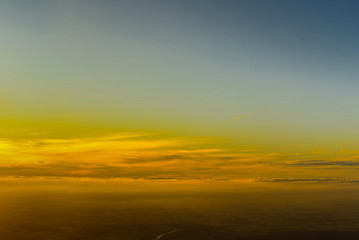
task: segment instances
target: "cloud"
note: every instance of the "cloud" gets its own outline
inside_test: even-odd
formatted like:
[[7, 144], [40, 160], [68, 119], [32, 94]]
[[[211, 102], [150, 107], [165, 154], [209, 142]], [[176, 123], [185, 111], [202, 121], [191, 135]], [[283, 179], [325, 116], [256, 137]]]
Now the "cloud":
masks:
[[260, 179], [256, 179], [256, 181], [261, 182], [310, 182], [323, 183], [327, 182], [338, 183], [344, 183], [342, 182], [349, 183], [358, 183], [359, 181], [359, 179], [357, 178], [258, 178]]
[[286, 164], [288, 165], [307, 166], [359, 166], [359, 161], [347, 161], [349, 160], [343, 161], [336, 161], [318, 160], [305, 160], [303, 161], [299, 161], [291, 163]]
[[114, 178], [120, 177], [141, 178], [224, 178], [228, 179], [235, 178], [251, 179], [256, 178], [312, 179], [323, 178], [350, 177], [354, 178], [356, 174], [355, 170], [359, 165], [356, 152], [352, 154], [348, 153], [339, 153], [335, 155], [273, 152], [263, 153], [249, 149], [232, 149], [222, 148], [219, 139], [210, 138], [182, 137], [144, 132], [127, 132], [87, 138], [62, 138], [6, 139], [0, 139], [0, 176], [46, 176]]
[[4, 139], [0, 140], [0, 174], [5, 175], [44, 176], [82, 176], [111, 177], [146, 176], [160, 174], [183, 174], [204, 164], [207, 165], [207, 169], [211, 169], [215, 164], [209, 162], [214, 162], [225, 159], [230, 159], [230, 153], [222, 149], [212, 147], [216, 140], [208, 138], [188, 138], [136, 132], [137, 133], [122, 133], [90, 138], [56, 139], [52, 138], [42, 138], [19, 140]]
[[279, 103], [275, 105], [270, 106], [256, 111], [248, 113], [249, 114], [242, 115], [238, 117], [233, 118], [229, 120], [218, 123], [217, 125], [222, 125], [234, 120], [237, 120], [246, 117], [254, 115], [268, 111], [273, 109], [278, 106], [297, 100], [299, 98], [293, 98], [295, 99], [290, 99]]

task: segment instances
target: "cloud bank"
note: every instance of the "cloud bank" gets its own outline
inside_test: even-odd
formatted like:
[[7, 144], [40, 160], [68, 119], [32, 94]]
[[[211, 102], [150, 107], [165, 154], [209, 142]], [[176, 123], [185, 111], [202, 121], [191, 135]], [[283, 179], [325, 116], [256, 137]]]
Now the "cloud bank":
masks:
[[263, 153], [250, 149], [231, 149], [218, 147], [218, 139], [187, 137], [182, 137], [159, 134], [136, 132], [120, 133], [88, 138], [69, 138], [65, 139], [49, 138], [19, 139], [0, 139], [0, 176], [10, 176], [33, 177], [40, 176], [63, 177], [132, 178], [212, 178], [233, 179], [237, 178], [256, 179], [312, 179], [322, 179], [355, 178], [359, 165], [357, 152], [350, 152], [344, 151], [333, 155], [327, 154], [280, 153], [276, 152]]

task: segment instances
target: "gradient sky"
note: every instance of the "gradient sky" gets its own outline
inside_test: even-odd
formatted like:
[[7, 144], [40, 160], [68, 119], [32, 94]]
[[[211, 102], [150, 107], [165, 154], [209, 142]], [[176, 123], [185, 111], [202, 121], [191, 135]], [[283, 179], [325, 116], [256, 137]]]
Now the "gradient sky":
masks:
[[[270, 178], [286, 171], [278, 167], [288, 160], [294, 172], [301, 176], [314, 176], [337, 177], [354, 176], [358, 149], [359, 134], [358, 85], [359, 32], [357, 28], [359, 3], [355, 1], [288, 1], [280, 0], [215, 1], [81, 0], [1, 0], [0, 5], [1, 52], [0, 59], [0, 86], [1, 108], [0, 127], [2, 170], [12, 175], [64, 175], [72, 171], [86, 175], [89, 165], [96, 169], [96, 176], [151, 176], [157, 173], [180, 175], [233, 175], [240, 174], [262, 176], [265, 172]], [[41, 174], [34, 170], [21, 170], [28, 163], [54, 163], [46, 167], [46, 174]], [[134, 173], [99, 170], [99, 164], [112, 169], [125, 166], [118, 159], [126, 159], [126, 167]], [[239, 158], [241, 163], [251, 161], [256, 162], [249, 170], [237, 168]], [[342, 161], [350, 161], [351, 172], [339, 172], [347, 165]], [[140, 159], [148, 159], [135, 168], [130, 167]], [[264, 166], [262, 161], [281, 161]], [[89, 159], [85, 152], [97, 152]], [[198, 172], [198, 164], [205, 170]], [[178, 162], [186, 166], [179, 169]], [[329, 173], [327, 167], [336, 169]], [[26, 164], [20, 166], [13, 162]], [[302, 166], [311, 167], [303, 170]]]

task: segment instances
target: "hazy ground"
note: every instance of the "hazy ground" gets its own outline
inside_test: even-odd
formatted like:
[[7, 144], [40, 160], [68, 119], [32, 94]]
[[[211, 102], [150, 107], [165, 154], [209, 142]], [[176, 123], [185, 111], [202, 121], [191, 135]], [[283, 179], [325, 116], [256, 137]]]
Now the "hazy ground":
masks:
[[92, 181], [88, 180], [30, 179], [2, 179], [0, 183], [1, 194], [0, 199], [0, 240], [24, 239], [33, 240], [82, 239], [121, 239], [125, 240], [184, 239], [188, 240], [237, 239], [359, 239], [359, 183], [264, 183], [229, 181], [195, 180], [111, 180]]

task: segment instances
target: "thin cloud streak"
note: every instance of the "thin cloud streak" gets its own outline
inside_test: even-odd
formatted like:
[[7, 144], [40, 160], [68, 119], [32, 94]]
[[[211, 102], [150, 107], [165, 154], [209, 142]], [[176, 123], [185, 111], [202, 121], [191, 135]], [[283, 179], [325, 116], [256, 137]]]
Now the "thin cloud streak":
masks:
[[272, 106], [267, 107], [250, 113], [237, 117], [231, 119], [227, 121], [224, 121], [217, 124], [217, 126], [220, 125], [222, 125], [234, 120], [237, 120], [246, 117], [254, 115], [271, 110], [279, 106], [287, 103], [292, 102], [298, 99], [299, 98], [293, 98], [295, 99], [290, 99], [286, 101], [282, 102], [279, 103]]

